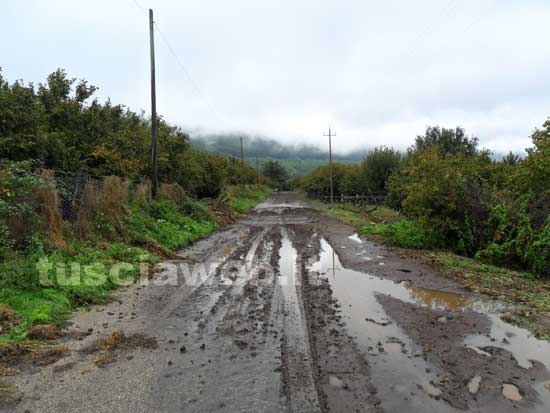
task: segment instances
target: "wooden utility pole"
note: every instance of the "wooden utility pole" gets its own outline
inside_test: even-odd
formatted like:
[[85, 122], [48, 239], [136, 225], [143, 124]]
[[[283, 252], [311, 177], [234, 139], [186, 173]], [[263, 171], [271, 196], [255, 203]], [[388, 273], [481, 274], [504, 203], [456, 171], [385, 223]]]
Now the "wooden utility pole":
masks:
[[260, 182], [260, 178], [259, 161], [259, 157], [257, 157], [256, 160], [256, 164], [257, 180], [257, 181], [258, 186]]
[[336, 133], [332, 133], [331, 128], [329, 125], [329, 131], [328, 135], [324, 133], [324, 136], [328, 136], [329, 140], [329, 163], [330, 185], [330, 201], [332, 205], [334, 201], [333, 175], [332, 160], [332, 137], [336, 137]]
[[157, 141], [157, 125], [156, 102], [156, 91], [155, 68], [155, 57], [154, 34], [154, 27], [153, 10], [150, 8], [149, 13], [150, 41], [151, 76], [151, 121], [152, 141], [151, 146], [152, 168], [152, 196], [154, 200], [157, 196], [158, 190], [158, 164]]

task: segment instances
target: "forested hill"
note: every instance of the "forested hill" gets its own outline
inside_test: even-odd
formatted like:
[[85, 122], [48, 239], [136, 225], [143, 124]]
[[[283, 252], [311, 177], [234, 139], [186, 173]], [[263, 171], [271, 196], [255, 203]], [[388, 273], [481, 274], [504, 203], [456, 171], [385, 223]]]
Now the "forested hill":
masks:
[[[329, 156], [328, 151], [323, 150], [315, 146], [302, 144], [294, 145], [286, 145], [272, 139], [259, 137], [251, 137], [230, 133], [225, 134], [211, 135], [200, 135], [191, 137], [191, 144], [196, 148], [238, 157], [240, 154], [240, 137], [243, 136], [245, 157], [250, 158], [269, 158], [279, 160], [327, 160]], [[366, 151], [354, 151], [353, 153], [347, 154], [333, 154], [333, 159], [344, 163], [361, 161], [366, 154]]]

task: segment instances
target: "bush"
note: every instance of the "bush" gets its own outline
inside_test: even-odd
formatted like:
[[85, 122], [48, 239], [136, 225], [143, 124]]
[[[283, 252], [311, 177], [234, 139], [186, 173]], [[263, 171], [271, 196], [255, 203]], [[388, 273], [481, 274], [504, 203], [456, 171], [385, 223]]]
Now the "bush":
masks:
[[7, 162], [0, 164], [0, 233], [3, 237], [0, 241], [0, 252], [6, 253], [10, 247], [26, 248], [34, 236], [40, 232], [40, 223], [38, 213], [39, 205], [34, 194], [37, 188], [45, 186], [45, 181], [31, 173], [34, 163], [30, 161], [22, 162]]
[[210, 220], [202, 221], [196, 220], [189, 216], [185, 215], [181, 207], [172, 201], [164, 200], [158, 201], [149, 201], [143, 204], [134, 203], [131, 207], [130, 213], [126, 218], [126, 223], [128, 230], [129, 242], [142, 244], [150, 240], [152, 240], [166, 248], [174, 250], [182, 248], [188, 245], [193, 241], [197, 239], [208, 235], [215, 230], [217, 226], [215, 222]]
[[399, 165], [401, 160], [401, 156], [399, 152], [393, 149], [385, 147], [380, 147], [369, 151], [361, 166], [362, 174], [364, 181], [363, 185], [369, 190], [373, 192], [382, 192], [386, 190], [386, 183], [391, 174]]
[[442, 234], [447, 244], [458, 253], [471, 256], [496, 264], [528, 268], [536, 274], [543, 276], [549, 276], [550, 261], [548, 228], [550, 212], [550, 186], [548, 178], [550, 174], [550, 120], [541, 129], [533, 133], [533, 147], [527, 150], [528, 156], [522, 162], [511, 156], [500, 162], [492, 161], [488, 152], [474, 151], [476, 141], [467, 140], [462, 132], [454, 138], [443, 139], [446, 146], [442, 146], [437, 138], [434, 145], [428, 145], [432, 140], [427, 138], [417, 141], [417, 146], [409, 152], [401, 167], [393, 173], [389, 180], [392, 203], [403, 210], [408, 216], [424, 220]]

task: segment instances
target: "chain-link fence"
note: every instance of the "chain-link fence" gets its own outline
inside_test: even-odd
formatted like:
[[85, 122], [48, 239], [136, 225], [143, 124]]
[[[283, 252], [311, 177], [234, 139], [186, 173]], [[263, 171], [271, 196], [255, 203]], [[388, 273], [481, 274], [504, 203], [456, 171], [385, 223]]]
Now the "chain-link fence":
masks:
[[[85, 208], [89, 207], [93, 207], [93, 197], [103, 193], [106, 180], [113, 177], [91, 175], [83, 172], [77, 173], [70, 173], [56, 170], [54, 171], [49, 171], [58, 194], [60, 214], [63, 220], [73, 223], [77, 220], [79, 212]], [[142, 197], [150, 197], [150, 188], [147, 180], [123, 180], [126, 194], [124, 194], [126, 199], [131, 199], [138, 195]], [[41, 170], [39, 173], [45, 172]]]
[[100, 186], [102, 181], [100, 178], [90, 176], [90, 175], [82, 173], [78, 174], [70, 174], [58, 171], [54, 171], [53, 177], [59, 198], [59, 207], [62, 218], [67, 221], [74, 222], [76, 218], [78, 209], [83, 205], [85, 200], [83, 195], [85, 190], [88, 185], [95, 185]]

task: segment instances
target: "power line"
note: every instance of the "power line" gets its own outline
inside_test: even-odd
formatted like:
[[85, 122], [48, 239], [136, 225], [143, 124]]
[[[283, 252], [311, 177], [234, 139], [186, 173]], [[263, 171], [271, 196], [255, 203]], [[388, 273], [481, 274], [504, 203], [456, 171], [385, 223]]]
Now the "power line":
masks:
[[[196, 95], [204, 102], [210, 111], [220, 122], [224, 123], [222, 116], [220, 116], [218, 111], [214, 107], [211, 102], [192, 77], [181, 59], [172, 46], [166, 35], [162, 31], [156, 19], [153, 23], [163, 42], [167, 48], [173, 56], [177, 62], [180, 68], [192, 86]], [[133, 2], [144, 15], [148, 16], [148, 14], [143, 6], [142, 7], [138, 0], [132, 0]]]
[[148, 16], [148, 14], [146, 10], [141, 5], [137, 0], [133, 0], [134, 3], [140, 10], [145, 16]]
[[[459, 33], [465, 33], [468, 31], [485, 18], [487, 14], [491, 13], [496, 7], [497, 3], [493, 1], [491, 5], [484, 14], [483, 11], [479, 16], [461, 29], [460, 28]], [[452, 12], [454, 12], [457, 8], [459, 4], [452, 4], [457, 2], [456, 0], [452, 0], [445, 9], [442, 10], [441, 14], [445, 14], [450, 17]], [[445, 49], [444, 46], [449, 42], [445, 39], [444, 39], [436, 44], [436, 51], [430, 55], [433, 57], [441, 53]], [[421, 40], [431, 33], [428, 31], [425, 32], [417, 38], [417, 41]], [[416, 54], [412, 52], [412, 49], [408, 49], [407, 52], [410, 57], [416, 57]]]

